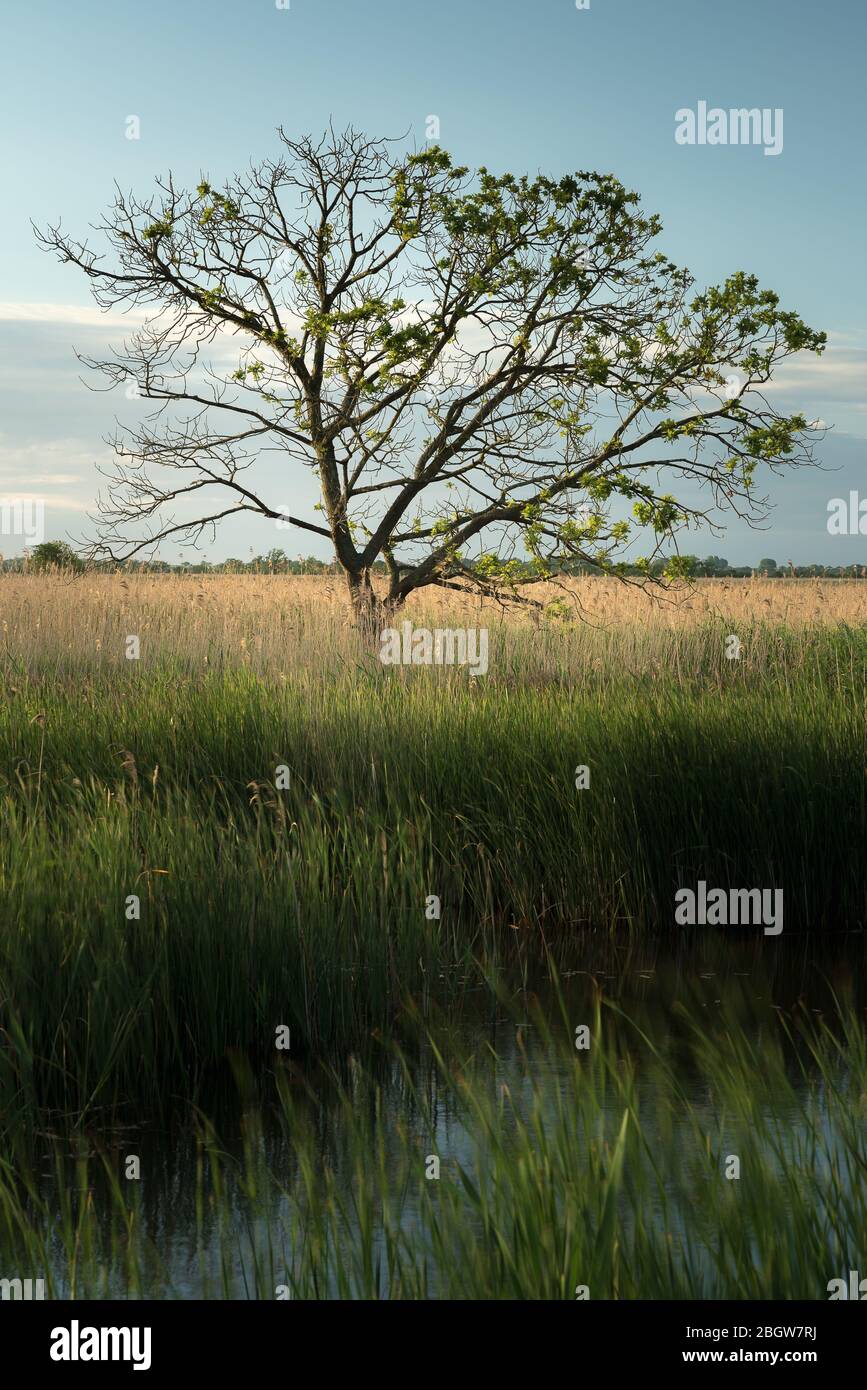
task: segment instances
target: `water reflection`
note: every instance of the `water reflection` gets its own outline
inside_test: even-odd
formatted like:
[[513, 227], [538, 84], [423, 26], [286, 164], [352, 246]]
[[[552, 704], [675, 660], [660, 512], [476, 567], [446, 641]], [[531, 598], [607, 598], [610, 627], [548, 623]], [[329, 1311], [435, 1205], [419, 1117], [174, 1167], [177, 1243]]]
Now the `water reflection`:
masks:
[[[486, 1148], [454, 1082], [471, 1068], [493, 1097], [509, 1095], [500, 1120], [507, 1127], [541, 1095], [552, 1123], [570, 1100], [582, 1057], [574, 1045], [575, 1029], [596, 1027], [602, 1005], [608, 1039], [634, 1081], [636, 1108], [649, 1142], [679, 1156], [670, 1176], [670, 1191], [681, 1190], [698, 1158], [698, 1135], [714, 1136], [723, 1149], [744, 1145], [744, 1113], [724, 1113], [695, 1052], [696, 1024], [708, 1040], [734, 1038], [755, 1057], [755, 1089], [744, 1100], [745, 1111], [778, 1134], [780, 1159], [812, 1164], [817, 1186], [842, 1155], [815, 1072], [780, 1023], [810, 1015], [834, 1029], [840, 999], [863, 1011], [863, 934], [841, 934], [819, 943], [808, 937], [773, 940], [748, 934], [705, 933], [671, 945], [588, 939], [576, 942], [558, 971], [529, 955], [485, 985], [464, 978], [407, 1003], [397, 1027], [403, 1054], [397, 1059], [387, 1038], [372, 1038], [366, 1053], [280, 1066], [277, 1087], [292, 1096], [292, 1123], [275, 1099], [275, 1073], [234, 1057], [231, 1078], [216, 1078], [195, 1112], [170, 1106], [158, 1122], [130, 1114], [106, 1132], [93, 1129], [73, 1142], [70, 1152], [102, 1154], [119, 1174], [132, 1153], [140, 1158], [142, 1179], [127, 1186], [137, 1234], [146, 1236], [150, 1251], [145, 1296], [243, 1295], [250, 1259], [254, 1276], [248, 1293], [279, 1287], [301, 1258], [290, 1217], [289, 1193], [303, 1203], [304, 1176], [296, 1149], [296, 1132], [315, 1135], [317, 1161], [334, 1175], [335, 1188], [351, 1210], [359, 1177], [357, 1150], [342, 1145], [346, 1118], [341, 1091], [369, 1121], [377, 1147], [369, 1162], [399, 1176], [408, 1145], [439, 1159], [448, 1174], [478, 1173]], [[623, 1094], [603, 1089], [593, 1119], [576, 1118], [575, 1147], [607, 1142], [623, 1112]], [[670, 1238], [684, 1246], [696, 1238], [681, 1212], [667, 1210], [665, 1183], [643, 1219], [664, 1221]], [[779, 1050], [792, 1090], [770, 1095], [764, 1085], [762, 1059]], [[114, 1265], [104, 1271], [104, 1294], [138, 1292], [128, 1281], [120, 1239]], [[48, 1204], [57, 1198], [56, 1147], [46, 1140], [42, 1152], [42, 1195]], [[86, 1180], [95, 1209], [111, 1209], [110, 1182], [91, 1162]], [[409, 1189], [403, 1195], [398, 1225], [409, 1232], [418, 1218], [417, 1200]], [[828, 1140], [822, 1152], [810, 1145], [806, 1107]], [[73, 1190], [82, 1177], [68, 1157], [62, 1170]], [[67, 1287], [60, 1241], [55, 1248], [60, 1291]], [[371, 1249], [380, 1260], [388, 1256], [381, 1234], [372, 1235]], [[636, 1215], [625, 1209], [620, 1216], [626, 1240]], [[842, 1080], [848, 1062], [842, 1050], [837, 1065]], [[675, 1075], [677, 1092], [662, 1078]]]

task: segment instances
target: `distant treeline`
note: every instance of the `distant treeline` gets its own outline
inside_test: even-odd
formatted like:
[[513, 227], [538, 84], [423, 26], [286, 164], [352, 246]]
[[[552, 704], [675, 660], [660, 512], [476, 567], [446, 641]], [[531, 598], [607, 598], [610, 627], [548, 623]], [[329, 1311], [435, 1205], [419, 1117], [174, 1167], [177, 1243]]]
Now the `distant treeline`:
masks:
[[[217, 564], [205, 560], [171, 563], [157, 560], [126, 562], [122, 567], [113, 561], [86, 561], [64, 542], [44, 542], [23, 556], [0, 560], [0, 571], [11, 573], [38, 573], [57, 568], [78, 572], [114, 573], [122, 568], [125, 572], [159, 574], [259, 574], [338, 575], [335, 563], [312, 556], [291, 558], [281, 549], [274, 549], [245, 561], [233, 557]], [[756, 566], [730, 566], [725, 558], [713, 555], [702, 558], [690, 554], [673, 557], [658, 557], [645, 569], [632, 565], [619, 565], [615, 572], [628, 577], [648, 573], [655, 578], [669, 573], [687, 577], [750, 578], [757, 576], [772, 578], [867, 578], [867, 565], [830, 566], [821, 564], [793, 565], [790, 561], [780, 565], [774, 558], [761, 558]], [[574, 576], [606, 573], [601, 567], [585, 562], [568, 560], [555, 565], [552, 561], [548, 573]], [[538, 563], [510, 561], [509, 574], [522, 578], [541, 574]], [[374, 573], [386, 575], [384, 562], [376, 562], [372, 568]]]

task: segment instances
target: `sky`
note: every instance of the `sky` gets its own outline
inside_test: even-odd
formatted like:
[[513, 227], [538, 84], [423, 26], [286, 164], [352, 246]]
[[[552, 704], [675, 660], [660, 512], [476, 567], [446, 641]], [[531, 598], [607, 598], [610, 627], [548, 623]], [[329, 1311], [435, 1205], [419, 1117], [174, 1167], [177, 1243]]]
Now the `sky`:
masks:
[[[681, 549], [748, 565], [766, 556], [798, 564], [867, 562], [866, 536], [828, 534], [828, 503], [856, 491], [867, 500], [867, 277], [864, 270], [867, 5], [857, 0], [592, 0], [580, 10], [573, 0], [238, 0], [89, 0], [84, 4], [0, 0], [3, 35], [0, 70], [0, 498], [44, 498], [46, 539], [76, 539], [87, 531], [114, 421], [132, 408], [122, 394], [89, 391], [74, 352], [93, 353], [123, 337], [124, 325], [95, 311], [84, 276], [39, 251], [31, 227], [58, 221], [80, 237], [111, 203], [114, 182], [143, 196], [168, 169], [180, 183], [197, 184], [203, 170], [218, 184], [251, 162], [277, 154], [276, 126], [296, 135], [350, 124], [372, 135], [407, 136], [423, 146], [430, 116], [439, 120], [440, 141], [460, 163], [503, 171], [558, 174], [584, 168], [616, 173], [664, 223], [659, 246], [704, 286], [740, 269], [756, 274], [812, 326], [829, 334], [827, 353], [785, 365], [773, 402], [830, 426], [816, 454], [823, 467], [768, 480], [774, 507], [768, 530], [758, 534], [736, 521], [720, 537], [698, 532]], [[676, 112], [709, 108], [755, 107], [783, 113], [781, 152], [767, 155], [762, 145], [678, 144]], [[292, 537], [266, 520], [238, 519], [203, 546], [212, 561], [272, 548], [327, 554], [312, 536]], [[269, 463], [266, 477], [276, 502], [312, 519], [316, 493], [309, 478]], [[22, 537], [5, 533], [0, 550], [20, 554]], [[127, 139], [129, 116], [140, 121], [140, 139]]]

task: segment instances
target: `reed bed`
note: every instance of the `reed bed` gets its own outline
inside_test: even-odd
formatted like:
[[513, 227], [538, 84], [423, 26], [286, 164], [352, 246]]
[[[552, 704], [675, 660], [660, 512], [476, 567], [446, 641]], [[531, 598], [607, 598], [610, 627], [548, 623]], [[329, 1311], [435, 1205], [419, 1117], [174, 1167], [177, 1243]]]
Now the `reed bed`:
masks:
[[[0, 576], [0, 642], [8, 671], [30, 671], [57, 678], [87, 670], [124, 669], [127, 635], [140, 637], [142, 667], [165, 661], [192, 675], [208, 667], [246, 667], [281, 678], [303, 671], [324, 675], [360, 659], [343, 585], [336, 578], [295, 576], [64, 575]], [[622, 659], [632, 670], [652, 670], [654, 662], [688, 674], [681, 657], [699, 658], [698, 676], [707, 675], [708, 648], [687, 642], [696, 627], [742, 636], [744, 669], [774, 657], [774, 633], [797, 632], [808, 647], [811, 629], [867, 629], [867, 583], [857, 580], [705, 580], [648, 591], [610, 579], [588, 578], [529, 587], [527, 595], [545, 605], [546, 616], [440, 591], [424, 591], [412, 598], [399, 619], [438, 625], [488, 626], [492, 676], [514, 669], [528, 679], [563, 675], [580, 684], [591, 674], [593, 661], [610, 659], [613, 674]], [[714, 667], [724, 660], [723, 648], [711, 659]]]
[[[592, 1045], [580, 1054], [570, 1047], [574, 1021], [566, 1010], [531, 1014], [520, 1026], [537, 1037], [504, 1084], [497, 1056], [484, 1046], [467, 1053], [430, 1036], [435, 1084], [393, 1048], [387, 1084], [356, 1063], [325, 1109], [317, 1095], [304, 1096], [285, 1071], [276, 1077], [276, 1139], [266, 1140], [258, 1110], [246, 1109], [242, 1146], [231, 1152], [208, 1122], [200, 1122], [194, 1144], [143, 1183], [124, 1180], [124, 1151], [140, 1147], [134, 1134], [115, 1147], [95, 1146], [87, 1136], [41, 1148], [53, 1157], [48, 1171], [0, 1157], [0, 1266], [46, 1282], [48, 1297], [455, 1299], [828, 1299], [830, 1281], [863, 1267], [867, 1206], [867, 1045], [862, 1017], [844, 1001], [829, 1021], [798, 1009], [752, 1036], [739, 1016], [699, 1025], [689, 1013], [681, 1015], [677, 1051], [600, 999], [589, 1017]], [[175, 1169], [186, 1164], [191, 1170], [180, 1184]]]
[[[732, 616], [599, 624], [558, 618], [539, 625], [494, 618], [486, 678], [459, 669], [383, 667], [347, 623], [344, 601], [320, 579], [85, 578], [3, 578], [0, 731], [0, 1103], [19, 1109], [49, 1101], [82, 1111], [122, 1094], [154, 1099], [173, 1087], [190, 1095], [198, 1075], [235, 1048], [266, 1056], [281, 1023], [311, 1053], [345, 1046], [394, 1020], [404, 990], [431, 989], [535, 947], [565, 957], [583, 932], [672, 934], [675, 890], [703, 879], [712, 886], [783, 888], [786, 933], [863, 929], [867, 916], [864, 864], [867, 629], [850, 622], [863, 588], [838, 581], [826, 585], [836, 620], [796, 627], [743, 617], [740, 661], [724, 655]], [[124, 656], [128, 635], [140, 636], [140, 659]], [[290, 596], [316, 585], [319, 597], [305, 606]], [[576, 767], [590, 768], [590, 788], [576, 789]]]
[[[758, 1025], [744, 1005], [711, 1019], [711, 1000], [683, 997], [692, 949], [752, 952], [751, 995], [773, 996], [774, 969], [848, 931], [845, 978], [857, 977], [867, 916], [864, 846], [867, 827], [867, 587], [856, 581], [702, 581], [658, 597], [601, 579], [550, 587], [543, 615], [423, 594], [397, 621], [488, 628], [489, 670], [385, 667], [349, 622], [344, 592], [331, 578], [83, 575], [0, 577], [0, 1270], [47, 1281], [48, 1297], [571, 1298], [585, 1285], [591, 1298], [826, 1298], [828, 1281], [864, 1267], [867, 1065], [863, 1009], [846, 997], [828, 1011], [767, 1009]], [[526, 983], [625, 950], [675, 970], [669, 1030], [662, 1033], [600, 991], [577, 1021], [565, 1003], [543, 1010]], [[674, 892], [701, 879], [717, 887], [783, 888], [784, 933], [674, 926]], [[479, 1028], [461, 1031], [464, 1002], [504, 1000], [517, 983], [523, 990], [507, 1065]], [[231, 1070], [244, 1117], [223, 1135], [208, 1098]], [[573, 1049], [575, 1021], [591, 1024], [590, 1051]], [[142, 1153], [142, 1181], [126, 1180], [125, 1156]], [[277, 1029], [289, 1029], [289, 1057], [275, 1049]], [[733, 1153], [742, 1163], [738, 1181], [724, 1175]]]

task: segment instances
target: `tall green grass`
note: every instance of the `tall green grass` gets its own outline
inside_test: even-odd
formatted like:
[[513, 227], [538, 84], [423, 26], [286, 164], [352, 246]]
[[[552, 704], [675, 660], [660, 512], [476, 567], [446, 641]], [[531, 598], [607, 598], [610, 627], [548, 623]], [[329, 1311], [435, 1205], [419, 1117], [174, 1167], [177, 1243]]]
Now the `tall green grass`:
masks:
[[[121, 1095], [153, 1100], [170, 1089], [192, 1095], [197, 1075], [233, 1050], [270, 1057], [277, 1025], [288, 1025], [299, 1053], [346, 1046], [391, 1021], [405, 992], [427, 991], [538, 945], [564, 960], [582, 930], [659, 934], [673, 930], [674, 892], [702, 878], [715, 887], [783, 887], [786, 932], [865, 926], [865, 639], [850, 628], [805, 635], [756, 630], [748, 667], [725, 661], [716, 627], [668, 639], [655, 635], [644, 660], [624, 669], [606, 634], [588, 635], [587, 669], [534, 667], [529, 636], [517, 636], [488, 680], [442, 670], [388, 671], [360, 657], [354, 667], [281, 673], [224, 668], [193, 675], [170, 656], [150, 664], [118, 661], [97, 671], [6, 667], [0, 721], [0, 1100], [7, 1109], [50, 1102], [81, 1110]], [[578, 764], [590, 767], [590, 789], [574, 787]], [[140, 919], [125, 915], [130, 894], [140, 898]], [[439, 919], [425, 913], [431, 894], [442, 901]], [[291, 769], [288, 789], [276, 788], [281, 764]]]
[[[121, 1151], [90, 1152], [85, 1135], [66, 1148], [54, 1146], [54, 1176], [0, 1157], [0, 1265], [7, 1277], [46, 1278], [51, 1297], [378, 1298], [573, 1299], [582, 1284], [595, 1298], [825, 1299], [829, 1280], [864, 1267], [867, 1220], [867, 1039], [862, 1018], [845, 1004], [826, 1024], [804, 1009], [754, 1034], [722, 1019], [715, 1028], [684, 1016], [677, 1052], [601, 1002], [590, 1016], [591, 1049], [575, 1051], [569, 1011], [530, 1014], [538, 1041], [509, 1065], [479, 1044], [471, 1053], [434, 1035], [429, 1044], [435, 1081], [394, 1049], [387, 1083], [354, 1064], [333, 1101], [297, 1093], [286, 1072], [277, 1073], [277, 1115], [262, 1129], [258, 1110], [247, 1109], [242, 1150], [231, 1153], [202, 1120], [195, 1147], [156, 1169], [145, 1160], [141, 1181], [125, 1181]], [[739, 1178], [725, 1176], [731, 1155], [740, 1160]], [[439, 1178], [429, 1178], [431, 1154], [441, 1159]], [[267, 1142], [275, 1122], [280, 1142]]]

